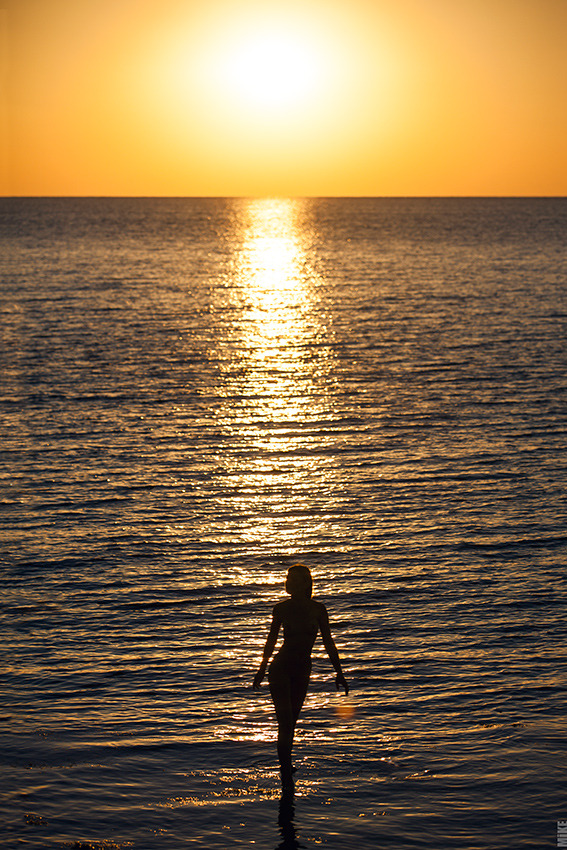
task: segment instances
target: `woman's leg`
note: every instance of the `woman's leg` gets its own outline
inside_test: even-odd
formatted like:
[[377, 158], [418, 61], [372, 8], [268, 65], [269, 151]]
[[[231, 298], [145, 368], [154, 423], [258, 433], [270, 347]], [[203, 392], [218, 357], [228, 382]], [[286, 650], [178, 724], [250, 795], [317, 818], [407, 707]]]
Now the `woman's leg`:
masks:
[[308, 688], [311, 670], [311, 666], [300, 671], [291, 678], [290, 687], [290, 692], [294, 730], [305, 699]]
[[283, 791], [293, 791], [291, 755], [295, 723], [291, 695], [291, 686], [290, 677], [283, 672], [271, 669], [269, 676], [270, 690], [274, 704], [278, 726], [278, 734], [277, 749], [280, 766]]
[[278, 741], [277, 748], [281, 771], [282, 785], [284, 791], [293, 790], [292, 777], [292, 749], [294, 733], [297, 721], [304, 702], [309, 683], [310, 667], [291, 675], [285, 672], [276, 670], [270, 671], [270, 689], [275, 708], [278, 725]]

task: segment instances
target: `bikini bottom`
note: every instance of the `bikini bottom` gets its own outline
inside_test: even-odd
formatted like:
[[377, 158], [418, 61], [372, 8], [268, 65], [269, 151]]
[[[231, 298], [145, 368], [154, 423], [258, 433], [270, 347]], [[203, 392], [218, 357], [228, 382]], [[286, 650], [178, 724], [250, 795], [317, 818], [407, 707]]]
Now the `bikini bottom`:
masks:
[[308, 686], [312, 666], [310, 657], [292, 655], [279, 651], [273, 660], [268, 671], [268, 678], [271, 694], [284, 696], [303, 693], [304, 696]]

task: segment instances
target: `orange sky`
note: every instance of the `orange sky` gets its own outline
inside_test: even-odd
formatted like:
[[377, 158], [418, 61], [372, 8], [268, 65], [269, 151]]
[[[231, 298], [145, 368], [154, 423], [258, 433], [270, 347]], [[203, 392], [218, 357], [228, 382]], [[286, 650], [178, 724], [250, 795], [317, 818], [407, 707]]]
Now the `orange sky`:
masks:
[[567, 195], [567, 0], [138, 0], [0, 0], [2, 195], [338, 196], [429, 195]]

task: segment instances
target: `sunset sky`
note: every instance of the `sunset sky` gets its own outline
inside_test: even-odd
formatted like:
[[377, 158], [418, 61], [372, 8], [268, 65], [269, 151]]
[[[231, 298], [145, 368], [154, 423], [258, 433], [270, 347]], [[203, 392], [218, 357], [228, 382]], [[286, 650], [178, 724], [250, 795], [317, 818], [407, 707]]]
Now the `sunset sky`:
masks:
[[2, 191], [3, 195], [252, 196], [567, 195], [567, 0], [132, 0], [0, 0]]

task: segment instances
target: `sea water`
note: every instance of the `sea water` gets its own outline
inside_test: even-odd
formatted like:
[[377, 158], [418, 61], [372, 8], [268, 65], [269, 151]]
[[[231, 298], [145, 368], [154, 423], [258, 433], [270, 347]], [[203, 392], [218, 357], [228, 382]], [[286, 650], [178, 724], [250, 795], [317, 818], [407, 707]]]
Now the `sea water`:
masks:
[[[258, 848], [492, 850], [555, 847], [558, 821], [567, 819], [564, 791], [566, 516], [565, 498], [567, 203], [564, 199], [27, 199], [1, 200], [2, 651], [4, 678], [1, 699], [2, 847], [160, 850]], [[285, 570], [296, 561], [312, 568], [316, 596], [325, 603], [352, 693], [336, 694], [332, 668], [318, 640], [312, 681], [295, 740], [296, 793], [293, 807], [280, 807], [273, 710], [267, 688], [251, 691], [274, 603], [284, 597]]]

